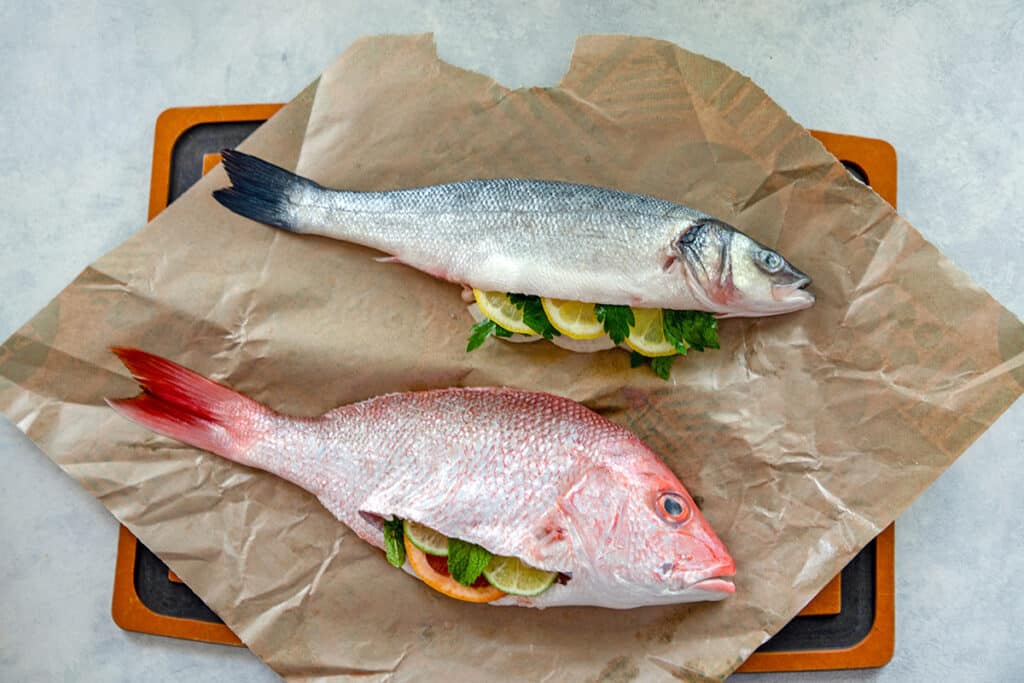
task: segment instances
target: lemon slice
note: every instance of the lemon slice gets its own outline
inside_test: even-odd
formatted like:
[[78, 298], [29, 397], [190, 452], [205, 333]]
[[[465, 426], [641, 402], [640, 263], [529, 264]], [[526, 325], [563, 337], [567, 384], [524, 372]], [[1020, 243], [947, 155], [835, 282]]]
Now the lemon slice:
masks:
[[551, 324], [561, 333], [573, 339], [586, 340], [598, 338], [604, 334], [603, 324], [596, 317], [594, 304], [557, 299], [541, 298], [543, 308]]
[[488, 566], [483, 571], [483, 575], [493, 587], [508, 594], [522, 596], [535, 596], [547, 590], [554, 582], [557, 577], [557, 573], [542, 570], [531, 567], [514, 557], [494, 556]]
[[664, 332], [663, 318], [661, 309], [633, 309], [635, 323], [630, 329], [626, 341], [629, 347], [640, 354], [650, 357], [656, 357], [673, 355], [677, 353], [673, 344], [665, 337]]
[[428, 554], [438, 556], [448, 556], [448, 538], [438, 532], [427, 527], [408, 520], [403, 520], [403, 530], [405, 537], [416, 547]]
[[473, 295], [481, 311], [490, 319], [510, 332], [533, 336], [534, 332], [523, 320], [523, 310], [516, 306], [504, 292], [484, 292], [474, 288]]

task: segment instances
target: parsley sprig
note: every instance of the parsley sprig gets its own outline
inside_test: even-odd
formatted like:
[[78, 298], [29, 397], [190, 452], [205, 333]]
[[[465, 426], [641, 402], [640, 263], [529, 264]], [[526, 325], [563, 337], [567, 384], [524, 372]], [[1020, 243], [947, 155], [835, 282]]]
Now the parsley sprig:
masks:
[[720, 349], [717, 332], [717, 319], [710, 313], [698, 311], [684, 311], [663, 309], [664, 332], [667, 339], [674, 344], [678, 353], [685, 355], [689, 348], [702, 352], [705, 348]]
[[511, 302], [523, 311], [523, 322], [536, 333], [549, 340], [556, 336], [561, 336], [560, 332], [551, 324], [544, 310], [539, 296], [511, 293], [507, 295]]
[[497, 324], [493, 321], [486, 318], [472, 326], [466, 350], [468, 352], [472, 351], [481, 346], [489, 336], [502, 337], [511, 337], [513, 333]]
[[629, 306], [620, 305], [599, 304], [595, 305], [595, 314], [598, 321], [603, 323], [605, 331], [615, 344], [621, 344], [629, 334], [629, 330], [635, 323], [635, 317], [632, 310]]

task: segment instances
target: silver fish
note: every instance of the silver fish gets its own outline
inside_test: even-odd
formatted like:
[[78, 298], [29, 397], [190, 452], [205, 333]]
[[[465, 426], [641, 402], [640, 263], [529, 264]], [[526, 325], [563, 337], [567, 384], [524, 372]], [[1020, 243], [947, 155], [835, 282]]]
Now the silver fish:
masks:
[[488, 387], [389, 394], [338, 408], [316, 418], [287, 417], [174, 363], [137, 349], [114, 349], [144, 390], [138, 397], [107, 401], [120, 414], [154, 431], [237, 462], [271, 472], [313, 493], [335, 517], [372, 545], [384, 549], [383, 519], [413, 520], [447, 536], [478, 544], [496, 555], [516, 557], [530, 565], [571, 578], [534, 597], [506, 596], [490, 604], [535, 607], [586, 605], [616, 608], [722, 599], [733, 593], [734, 562], [675, 474], [634, 434], [571, 400], [544, 393]]
[[722, 317], [775, 315], [810, 307], [815, 297], [805, 289], [812, 280], [772, 250], [725, 223], [699, 211], [661, 199], [592, 186], [542, 180], [514, 179], [469, 180], [413, 189], [376, 192], [331, 190], [260, 159], [227, 149], [221, 155], [233, 187], [214, 191], [215, 199], [237, 214], [293, 232], [316, 234], [379, 249], [398, 261], [442, 279], [487, 291], [511, 292], [584, 302], [712, 312]]

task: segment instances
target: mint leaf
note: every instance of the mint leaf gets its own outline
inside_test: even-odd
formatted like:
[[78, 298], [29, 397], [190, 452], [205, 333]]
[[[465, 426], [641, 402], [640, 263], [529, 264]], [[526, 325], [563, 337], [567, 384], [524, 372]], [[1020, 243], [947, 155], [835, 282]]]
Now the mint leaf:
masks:
[[383, 529], [387, 561], [394, 566], [400, 568], [404, 565], [406, 557], [404, 542], [404, 536], [402, 520], [394, 517], [393, 519], [384, 521]]
[[672, 355], [668, 356], [655, 357], [651, 359], [651, 367], [655, 374], [662, 379], [667, 381], [670, 377], [671, 370], [676, 356]]
[[450, 575], [463, 585], [472, 585], [491, 561], [492, 554], [478, 545], [456, 539], [450, 538], [448, 544], [448, 568]]
[[717, 319], [710, 313], [699, 311], [682, 311], [663, 309], [663, 327], [666, 338], [673, 343], [679, 353], [685, 354], [688, 347], [702, 352], [705, 348], [718, 349], [719, 345], [717, 329]]
[[467, 353], [481, 346], [489, 336], [504, 337], [511, 337], [513, 333], [498, 325], [490, 319], [484, 319], [472, 326], [466, 349]]
[[615, 344], [621, 344], [629, 334], [629, 328], [636, 323], [632, 309], [628, 306], [601, 304], [596, 304], [595, 313], [598, 320], [603, 323], [605, 331]]

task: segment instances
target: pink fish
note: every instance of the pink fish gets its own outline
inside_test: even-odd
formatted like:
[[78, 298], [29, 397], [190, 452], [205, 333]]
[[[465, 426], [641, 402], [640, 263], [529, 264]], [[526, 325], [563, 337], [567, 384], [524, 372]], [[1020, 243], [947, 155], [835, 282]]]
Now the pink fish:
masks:
[[332, 514], [370, 544], [385, 549], [384, 520], [410, 520], [453, 538], [476, 544], [496, 555], [514, 557], [533, 567], [559, 573], [563, 579], [535, 597], [506, 596], [490, 604], [538, 607], [586, 605], [620, 608], [721, 599], [733, 592], [734, 562], [677, 477], [634, 434], [573, 401], [549, 394], [502, 388], [456, 388], [385, 395], [338, 408], [316, 418], [287, 417], [172, 362], [138, 350], [114, 349], [145, 392], [133, 398], [107, 401], [117, 412], [153, 431], [245, 465], [268, 471], [313, 493]]

